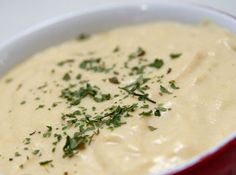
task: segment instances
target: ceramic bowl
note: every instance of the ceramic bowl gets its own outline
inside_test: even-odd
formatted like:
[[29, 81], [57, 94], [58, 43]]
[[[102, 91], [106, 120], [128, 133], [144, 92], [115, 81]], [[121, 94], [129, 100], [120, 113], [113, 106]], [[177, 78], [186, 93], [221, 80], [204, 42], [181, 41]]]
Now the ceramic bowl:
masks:
[[[134, 1], [130, 2], [126, 2], [109, 4], [75, 12], [52, 19], [50, 19], [42, 23], [32, 27], [22, 33], [20, 33], [0, 45], [0, 76], [1, 76], [12, 67], [21, 62], [29, 56], [45, 48], [75, 37], [82, 33], [94, 33], [108, 30], [118, 26], [129, 25], [154, 21], [174, 21], [192, 24], [197, 24], [207, 19], [230, 30], [236, 34], [236, 19], [232, 16], [216, 9], [194, 4], [167, 2], [143, 1]], [[217, 145], [195, 157], [183, 164], [172, 169], [161, 171], [163, 172], [152, 172], [151, 175], [163, 174], [180, 175], [232, 175], [236, 174], [236, 133], [233, 133]]]

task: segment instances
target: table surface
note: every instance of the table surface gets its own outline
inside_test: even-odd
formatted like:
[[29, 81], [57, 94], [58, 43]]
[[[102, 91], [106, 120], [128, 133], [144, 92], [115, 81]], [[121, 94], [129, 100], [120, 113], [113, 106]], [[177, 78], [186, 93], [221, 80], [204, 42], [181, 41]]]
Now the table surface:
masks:
[[[74, 11], [77, 11], [83, 8], [87, 8], [98, 5], [106, 4], [111, 2], [134, 1], [132, 0], [0, 0], [0, 25], [1, 23], [0, 32], [0, 43], [1, 43], [20, 32], [36, 24], [48, 19]], [[199, 4], [203, 4], [217, 8], [232, 14], [236, 15], [236, 0], [181, 0], [187, 2], [194, 2]], [[164, 0], [167, 1], [177, 1], [175, 0]]]

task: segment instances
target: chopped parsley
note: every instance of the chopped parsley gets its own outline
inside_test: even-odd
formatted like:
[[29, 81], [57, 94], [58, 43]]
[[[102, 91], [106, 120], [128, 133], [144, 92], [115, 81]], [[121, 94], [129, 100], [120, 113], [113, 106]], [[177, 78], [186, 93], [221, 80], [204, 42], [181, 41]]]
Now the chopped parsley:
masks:
[[160, 117], [162, 112], [166, 112], [168, 109], [162, 106], [164, 105], [160, 104], [155, 108], [154, 115]]
[[73, 137], [67, 136], [66, 138], [66, 142], [64, 146], [63, 147], [64, 154], [63, 157], [71, 157], [75, 154], [76, 154], [77, 151], [84, 148], [84, 145], [88, 142], [88, 138], [90, 137], [86, 136], [83, 136], [82, 134], [82, 137], [79, 133], [75, 133]]
[[173, 69], [169, 68], [168, 67], [167, 74], [169, 74], [173, 71], [171, 70]]
[[[64, 66], [65, 64], [74, 63], [76, 61], [73, 59], [68, 59], [63, 61], [62, 61], [57, 64], [59, 66]], [[56, 70], [52, 71], [55, 72], [55, 71]]]
[[51, 136], [52, 128], [51, 126], [45, 126], [47, 127], [47, 131], [43, 134], [43, 137], [50, 137]]
[[62, 79], [65, 81], [67, 81], [71, 80], [70, 74], [69, 73], [65, 73]]
[[[131, 117], [130, 113], [134, 112], [137, 108], [138, 107], [137, 103], [132, 105], [122, 106], [113, 106], [107, 109], [109, 111], [102, 115], [97, 115], [93, 117], [87, 114], [83, 115], [85, 116], [77, 120], [77, 114], [73, 113], [68, 115], [68, 114], [63, 116], [63, 120], [68, 124], [71, 126], [72, 125], [79, 128], [80, 129], [71, 136], [67, 135], [65, 145], [64, 143], [63, 150], [64, 154], [63, 157], [71, 157], [73, 156], [81, 150], [91, 143], [94, 136], [99, 134], [99, 129], [104, 127], [106, 126], [107, 128], [112, 130], [125, 124], [126, 122], [122, 121], [122, 119], [127, 117]], [[73, 121], [71, 121], [71, 118], [73, 118]]]
[[140, 76], [135, 82], [128, 85], [124, 87], [121, 87], [119, 88], [125, 91], [129, 94], [135, 96], [137, 96], [139, 101], [146, 101], [146, 100], [150, 102], [155, 104], [156, 102], [148, 97], [149, 96], [146, 92], [145, 94], [146, 86], [143, 86], [151, 79], [147, 78], [143, 78], [143, 76]]
[[132, 53], [128, 56], [129, 60], [131, 60], [138, 57], [144, 56], [146, 53], [146, 52], [143, 48], [139, 47], [138, 46], [137, 50]]
[[158, 129], [152, 126], [148, 126], [148, 128], [150, 131], [154, 131]]
[[40, 150], [37, 149], [33, 151], [32, 154], [35, 155], [39, 154]]
[[20, 157], [22, 155], [18, 152], [15, 152], [15, 157]]
[[139, 66], [135, 66], [131, 68], [131, 73], [130, 71], [129, 75], [134, 75], [143, 74], [146, 67], [146, 65], [143, 65]]
[[111, 77], [110, 79], [109, 77], [109, 82], [111, 82], [113, 84], [120, 84], [120, 83], [117, 77]]
[[45, 161], [39, 162], [39, 165], [44, 166], [52, 163], [54, 161], [52, 160], [47, 160]]
[[145, 109], [149, 108], [149, 105], [147, 104], [143, 104], [145, 105], [141, 106], [141, 108]]
[[120, 51], [120, 47], [118, 46], [116, 46], [113, 50], [114, 54], [115, 52], [119, 52]]
[[86, 40], [90, 38], [90, 35], [82, 33], [77, 37], [77, 40], [82, 41]]
[[160, 86], [160, 92], [164, 94], [172, 94], [168, 89], [161, 85]]
[[151, 116], [153, 112], [152, 110], [148, 111], [144, 111], [138, 115], [140, 115], [146, 117], [147, 116]]
[[182, 53], [171, 53], [170, 56], [171, 59], [176, 59], [180, 57], [181, 55], [182, 57]]
[[45, 107], [45, 105], [38, 105], [38, 106], [35, 110], [41, 109]]
[[81, 74], [77, 74], [76, 79], [79, 80], [81, 79], [82, 75]]
[[108, 100], [110, 100], [111, 96], [108, 92], [108, 94], [101, 93], [100, 88], [96, 87], [98, 86], [93, 86], [89, 84], [86, 84], [86, 86], [81, 88], [77, 90], [71, 90], [71, 88], [67, 88], [62, 90], [61, 92], [61, 96], [60, 97], [67, 100], [68, 103], [72, 106], [80, 104], [81, 100], [88, 96], [92, 98], [94, 101], [98, 102], [102, 102]]
[[105, 119], [105, 124], [109, 127], [107, 128], [113, 129], [117, 127], [119, 127], [125, 123], [121, 121], [121, 118], [124, 117], [131, 117], [130, 112], [134, 112], [137, 109], [138, 105], [136, 104], [132, 104], [134, 105], [124, 106], [113, 106], [110, 108], [109, 109], [110, 112], [106, 113], [103, 117], [102, 115], [102, 119]]
[[164, 61], [161, 59], [157, 59], [159, 58], [155, 59], [153, 63], [149, 64], [149, 67], [153, 67], [154, 68], [159, 69], [164, 65]]
[[25, 138], [23, 141], [24, 144], [27, 145], [31, 143], [31, 138]]
[[179, 89], [181, 88], [177, 87], [174, 80], [170, 81], [169, 82], [171, 88], [177, 90], [175, 89]]
[[22, 105], [26, 104], [26, 101], [21, 101], [20, 105]]
[[37, 88], [39, 90], [46, 88], [48, 84], [47, 83], [46, 81], [45, 83]]
[[9, 83], [13, 81], [13, 79], [11, 78], [9, 78], [5, 80], [5, 83]]
[[88, 59], [81, 62], [79, 66], [82, 69], [89, 71], [91, 70], [95, 72], [103, 72], [107, 73], [111, 70], [112, 70], [114, 66], [110, 68], [107, 68], [104, 62], [101, 61], [101, 58], [92, 59], [94, 58], [90, 59]]

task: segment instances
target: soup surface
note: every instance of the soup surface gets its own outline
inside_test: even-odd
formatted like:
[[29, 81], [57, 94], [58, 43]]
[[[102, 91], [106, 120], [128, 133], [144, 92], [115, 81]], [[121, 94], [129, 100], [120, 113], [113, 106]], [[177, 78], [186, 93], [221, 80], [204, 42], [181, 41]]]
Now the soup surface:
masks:
[[230, 32], [218, 26], [208, 23], [193, 26], [171, 22], [160, 22], [119, 28], [103, 33], [90, 36], [82, 35], [75, 39], [45, 50], [34, 55], [29, 59], [6, 74], [0, 81], [0, 172], [9, 175], [131, 175], [142, 175], [171, 168], [199, 154], [215, 145], [235, 130], [236, 124], [235, 112], [236, 106], [236, 98], [235, 94], [236, 84], [236, 39]]

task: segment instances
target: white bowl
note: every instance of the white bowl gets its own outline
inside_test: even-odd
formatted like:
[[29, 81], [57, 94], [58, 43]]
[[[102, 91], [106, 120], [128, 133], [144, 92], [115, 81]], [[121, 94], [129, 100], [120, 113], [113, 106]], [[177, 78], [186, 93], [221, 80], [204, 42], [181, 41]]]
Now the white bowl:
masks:
[[[139, 1], [133, 2], [121, 3], [116, 3], [96, 7], [71, 13], [60, 17], [48, 20], [29, 29], [24, 32], [12, 37], [12, 38], [4, 43], [0, 44], [0, 77], [11, 68], [22, 61], [30, 55], [50, 46], [78, 36], [81, 33], [94, 33], [107, 30], [118, 26], [135, 24], [150, 21], [174, 21], [193, 24], [202, 22], [206, 18], [230, 30], [236, 34], [236, 21], [234, 17], [214, 9], [194, 4], [190, 4], [167, 2], [143, 1]], [[171, 170], [164, 171], [158, 174], [173, 174], [181, 170], [191, 167], [206, 157], [215, 153], [221, 148], [225, 146], [228, 142], [236, 139], [236, 133], [234, 133], [218, 145], [194, 158], [188, 162]]]

